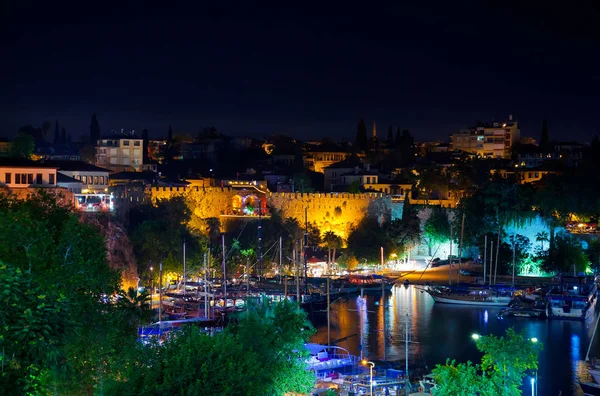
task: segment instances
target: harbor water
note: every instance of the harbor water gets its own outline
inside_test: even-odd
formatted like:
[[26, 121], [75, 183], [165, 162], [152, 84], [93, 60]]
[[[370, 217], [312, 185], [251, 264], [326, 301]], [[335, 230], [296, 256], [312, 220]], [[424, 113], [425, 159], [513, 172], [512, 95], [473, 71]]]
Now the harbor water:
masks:
[[[538, 395], [583, 395], [577, 383], [577, 379], [591, 380], [586, 371], [584, 361], [596, 322], [596, 313], [589, 315], [586, 321], [555, 320], [508, 317], [500, 320], [496, 316], [501, 309], [435, 303], [431, 297], [414, 286], [396, 285], [386, 296], [384, 305], [381, 295], [370, 295], [363, 298], [353, 295], [339, 299], [331, 305], [330, 322], [331, 340], [343, 339], [338, 346], [348, 349], [350, 353], [367, 358], [383, 360], [385, 343], [385, 359], [404, 367], [406, 323], [408, 313], [409, 348], [409, 366], [432, 369], [438, 364], [444, 364], [448, 358], [461, 362], [479, 362], [482, 355], [477, 349], [472, 334], [501, 336], [510, 327], [542, 342], [544, 347], [539, 356]], [[324, 316], [314, 321], [317, 332], [311, 341], [327, 344], [327, 325]], [[600, 357], [600, 344], [597, 339], [600, 335], [598, 330], [589, 357]], [[531, 394], [530, 377], [526, 377], [523, 386], [524, 395]]]

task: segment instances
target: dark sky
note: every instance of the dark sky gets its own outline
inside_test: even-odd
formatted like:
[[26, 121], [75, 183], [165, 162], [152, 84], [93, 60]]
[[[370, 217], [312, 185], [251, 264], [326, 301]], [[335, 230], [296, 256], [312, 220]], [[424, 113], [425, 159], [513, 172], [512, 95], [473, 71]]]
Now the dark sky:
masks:
[[165, 135], [170, 123], [176, 133], [196, 133], [202, 126], [213, 125], [227, 135], [267, 136], [279, 132], [302, 138], [329, 137], [354, 139], [357, 120], [363, 116], [368, 124], [377, 121], [378, 132], [385, 135], [389, 124], [410, 129], [418, 140], [445, 138], [453, 131], [479, 120], [502, 120], [510, 113], [521, 122], [522, 134], [538, 138], [543, 118], [549, 119], [550, 138], [590, 140], [600, 129], [600, 15], [597, 1], [528, 3], [527, 7], [515, 2], [416, 2], [412, 5], [365, 2], [328, 3], [280, 2], [259, 9], [256, 2], [215, 2], [223, 7], [171, 7], [167, 1], [158, 9], [143, 3], [80, 2], [62, 9], [53, 2], [3, 1], [0, 11], [0, 134], [13, 135], [19, 126], [57, 119], [75, 136], [89, 133], [90, 114], [97, 112], [102, 131], [147, 128], [152, 136]]

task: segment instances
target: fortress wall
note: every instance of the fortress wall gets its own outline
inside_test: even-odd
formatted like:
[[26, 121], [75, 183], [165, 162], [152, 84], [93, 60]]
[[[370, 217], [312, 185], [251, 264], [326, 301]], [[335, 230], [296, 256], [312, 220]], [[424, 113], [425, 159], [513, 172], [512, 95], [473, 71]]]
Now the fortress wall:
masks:
[[[340, 193], [276, 193], [266, 192], [267, 208], [280, 211], [282, 218], [295, 218], [303, 225], [306, 207], [308, 211], [308, 221], [316, 224], [322, 233], [332, 231], [343, 238], [347, 238], [351, 228], [355, 226], [367, 215], [385, 221], [391, 219], [391, 197], [381, 193], [364, 193], [360, 194]], [[188, 204], [196, 221], [212, 217], [217, 217], [231, 213], [233, 200], [236, 195], [248, 192], [240, 189], [213, 187], [153, 187], [151, 191], [152, 202], [156, 199], [167, 199], [174, 196], [183, 196]], [[256, 191], [249, 190], [250, 193], [256, 194]]]

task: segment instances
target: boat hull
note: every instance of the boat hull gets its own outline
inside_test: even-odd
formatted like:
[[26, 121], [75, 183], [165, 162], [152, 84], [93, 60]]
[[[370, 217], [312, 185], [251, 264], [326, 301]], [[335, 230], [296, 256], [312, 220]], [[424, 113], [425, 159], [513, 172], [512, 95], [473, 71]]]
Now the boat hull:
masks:
[[453, 298], [450, 296], [446, 297], [437, 295], [430, 293], [435, 302], [439, 303], [460, 305], [496, 307], [506, 307], [510, 301], [503, 299], [487, 299], [485, 300], [481, 299]]
[[584, 395], [596, 396], [600, 396], [600, 385], [590, 382], [581, 382], [580, 380], [579, 384], [581, 388], [584, 393]]

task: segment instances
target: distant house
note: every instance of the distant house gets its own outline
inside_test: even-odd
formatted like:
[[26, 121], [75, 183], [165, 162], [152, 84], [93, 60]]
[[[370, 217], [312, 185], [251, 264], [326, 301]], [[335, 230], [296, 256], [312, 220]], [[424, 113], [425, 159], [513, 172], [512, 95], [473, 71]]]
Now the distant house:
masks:
[[356, 182], [364, 189], [365, 185], [378, 184], [379, 174], [370, 168], [370, 164], [364, 163], [357, 157], [352, 156], [344, 160], [333, 164], [324, 169], [324, 185], [326, 191], [346, 191], [350, 185]]
[[344, 148], [331, 145], [310, 145], [305, 150], [303, 154], [303, 163], [305, 168], [318, 173], [324, 173], [326, 168], [334, 164], [342, 161], [349, 157], [350, 153]]
[[97, 167], [97, 166], [80, 161], [44, 161], [45, 164], [55, 166], [59, 173], [79, 181], [81, 182], [81, 187], [79, 193], [105, 193], [108, 191], [109, 181], [109, 175], [110, 171], [108, 169]]
[[0, 185], [17, 189], [35, 187], [57, 187], [57, 167], [45, 164], [40, 162], [18, 158], [0, 158]]
[[141, 171], [143, 166], [143, 139], [135, 137], [134, 135], [115, 135], [101, 138], [97, 140], [96, 149], [96, 166], [106, 168], [115, 171]]

